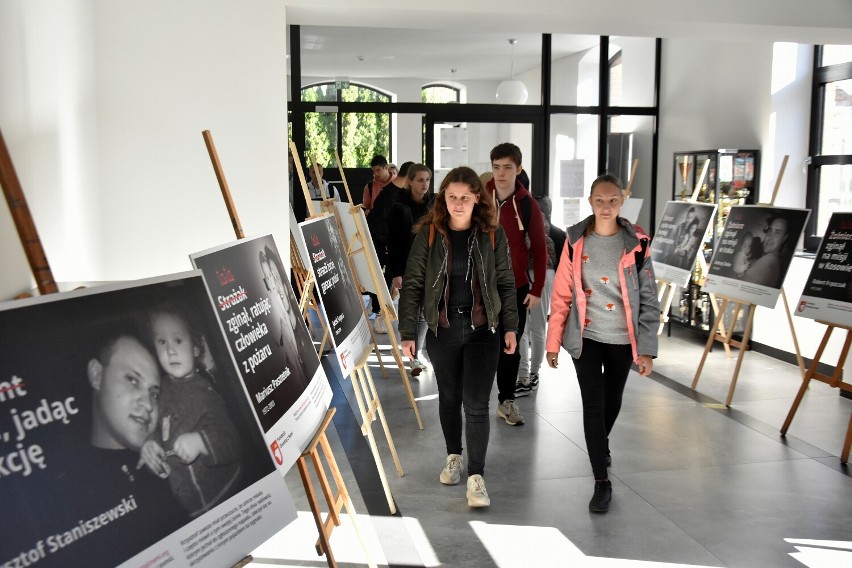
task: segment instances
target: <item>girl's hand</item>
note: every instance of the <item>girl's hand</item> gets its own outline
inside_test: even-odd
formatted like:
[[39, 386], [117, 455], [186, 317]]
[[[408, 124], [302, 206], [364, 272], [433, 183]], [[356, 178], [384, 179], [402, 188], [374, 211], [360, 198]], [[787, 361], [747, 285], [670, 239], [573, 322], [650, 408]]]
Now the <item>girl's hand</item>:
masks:
[[636, 362], [640, 376], [646, 376], [650, 375], [653, 369], [653, 360], [650, 356], [646, 355], [640, 355]]
[[548, 365], [554, 369], [558, 368], [558, 352], [547, 352], [545, 357]]
[[414, 340], [403, 340], [401, 343], [402, 351], [403, 355], [407, 357], [411, 360], [415, 360], [415, 344]]

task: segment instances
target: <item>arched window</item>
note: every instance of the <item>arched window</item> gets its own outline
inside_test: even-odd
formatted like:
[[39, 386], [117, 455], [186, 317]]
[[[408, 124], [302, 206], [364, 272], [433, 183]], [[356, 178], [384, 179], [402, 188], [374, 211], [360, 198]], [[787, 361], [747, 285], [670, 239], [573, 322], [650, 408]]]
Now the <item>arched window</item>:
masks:
[[456, 87], [443, 84], [429, 84], [423, 86], [421, 90], [421, 99], [423, 103], [457, 103], [461, 102], [461, 90]]
[[[347, 168], [368, 168], [374, 155], [380, 154], [391, 160], [390, 156], [392, 123], [390, 113], [342, 112], [334, 109], [334, 111], [305, 112], [305, 147], [308, 155], [314, 155], [318, 163], [336, 168], [335, 149], [339, 152], [343, 166]], [[307, 86], [301, 90], [301, 101], [306, 102], [354, 103], [369, 102], [391, 102], [392, 96], [367, 85], [339, 81], [341, 82], [325, 82]]]

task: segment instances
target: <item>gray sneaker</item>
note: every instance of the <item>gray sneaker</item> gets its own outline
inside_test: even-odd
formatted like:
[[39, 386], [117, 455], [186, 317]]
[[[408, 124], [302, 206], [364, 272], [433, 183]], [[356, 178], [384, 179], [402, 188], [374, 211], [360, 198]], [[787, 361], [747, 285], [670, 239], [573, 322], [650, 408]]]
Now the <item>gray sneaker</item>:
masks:
[[469, 477], [467, 483], [467, 491], [466, 495], [468, 500], [469, 507], [485, 507], [490, 506], [490, 499], [488, 495], [483, 477], [477, 473]]
[[462, 464], [461, 454], [449, 454], [445, 466], [441, 472], [439, 478], [441, 483], [447, 485], [456, 485], [460, 483]]
[[514, 426], [524, 424], [524, 420], [513, 400], [509, 399], [498, 405], [496, 413], [498, 417], [504, 419], [508, 425]]

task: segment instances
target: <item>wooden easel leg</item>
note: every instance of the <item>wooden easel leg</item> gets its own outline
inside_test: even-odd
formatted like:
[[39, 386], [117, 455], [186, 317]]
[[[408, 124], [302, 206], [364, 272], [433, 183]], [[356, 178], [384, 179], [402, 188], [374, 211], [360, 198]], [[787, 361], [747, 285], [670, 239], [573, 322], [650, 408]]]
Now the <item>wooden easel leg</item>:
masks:
[[393, 356], [399, 368], [410, 406], [413, 410], [415, 414], [419, 429], [423, 430], [423, 423], [416, 402], [402, 355], [401, 350], [397, 342], [396, 336], [392, 328], [392, 322], [390, 322], [389, 329], [389, 334], [391, 342]]
[[742, 309], [742, 303], [736, 301], [732, 314], [731, 323], [728, 329], [725, 329], [724, 322], [723, 320], [720, 329], [719, 334], [723, 339], [722, 343], [725, 349], [727, 358], [732, 358], [732, 353], [730, 347], [730, 343], [733, 337], [734, 328], [741, 309]]
[[798, 366], [799, 366], [801, 376], [804, 377], [806, 370], [804, 360], [802, 356], [797, 337], [787, 297], [783, 285], [781, 289], [781, 294], [783, 301], [787, 318], [791, 332], [791, 336], [793, 341]]
[[395, 514], [397, 510], [390, 490], [389, 485], [375, 439], [372, 432], [371, 423], [374, 418], [374, 414], [372, 410], [368, 411], [364, 393], [362, 391], [363, 386], [365, 386], [364, 370], [367, 366], [365, 362], [354, 369], [355, 380], [352, 381], [353, 389], [363, 422], [361, 427], [363, 435], [368, 438], [368, 443], [374, 458], [389, 507], [391, 514]]
[[852, 446], [852, 416], [850, 416], [850, 421], [848, 426], [843, 448], [840, 460], [842, 464], [847, 464], [850, 451], [850, 447]]
[[[799, 406], [809, 385], [810, 380], [814, 375], [834, 328], [833, 326], [828, 326], [821, 342], [817, 350], [814, 358], [803, 379], [802, 383], [780, 431], [781, 435], [786, 435]], [[850, 336], [847, 332], [847, 341]]]
[[347, 490], [343, 479], [341, 475], [332, 451], [326, 436], [323, 436], [320, 441], [322, 450], [330, 469], [333, 478], [336, 484], [339, 489], [343, 504], [345, 506], [362, 549], [368, 561], [369, 568], [376, 568], [376, 564], [373, 562], [365, 543], [357, 520], [357, 516], [349, 494]]
[[404, 472], [397, 454], [393, 440], [387, 424], [381, 403], [368, 367], [364, 365], [364, 374], [370, 394], [371, 406], [371, 410], [377, 413], [388, 443], [399, 477], [403, 476]]
[[749, 308], [749, 313], [737, 361], [731, 382], [728, 395], [725, 405], [729, 407], [732, 401], [737, 382], [738, 376], [745, 353], [748, 349], [748, 344], [756, 310], [756, 305], [751, 304]]
[[[676, 286], [670, 282], [664, 288], [663, 292], [665, 295], [665, 301], [660, 303], [664, 304], [661, 310], [660, 323], [657, 335], [662, 334], [666, 323], [669, 321], [669, 312], [672, 304]], [[657, 299], [661, 301], [661, 298]]]
[[297, 460], [297, 465], [306, 493], [311, 510], [313, 514], [324, 553], [329, 567], [336, 568], [337, 564], [334, 558], [329, 541], [326, 533], [318, 500], [307, 468], [306, 457], [304, 454]]
[[[715, 320], [713, 327], [709, 330], [709, 334], [707, 342], [691, 386], [691, 388], [695, 389], [697, 385], [705, 362], [708, 354], [715, 340], [717, 330], [723, 321], [721, 316]], [[723, 301], [720, 311], [723, 313], [727, 306], [728, 301], [726, 297]]]
[[[722, 337], [728, 337], [728, 332], [725, 327], [723, 317], [724, 312], [721, 312], [715, 294], [709, 294], [711, 305], [714, 311], [716, 318], [721, 322], [718, 327], [719, 333]], [[727, 357], [732, 357], [732, 353], [729, 344], [723, 342], [723, 346], [726, 352]], [[735, 319], [731, 326], [731, 331], [735, 326]]]

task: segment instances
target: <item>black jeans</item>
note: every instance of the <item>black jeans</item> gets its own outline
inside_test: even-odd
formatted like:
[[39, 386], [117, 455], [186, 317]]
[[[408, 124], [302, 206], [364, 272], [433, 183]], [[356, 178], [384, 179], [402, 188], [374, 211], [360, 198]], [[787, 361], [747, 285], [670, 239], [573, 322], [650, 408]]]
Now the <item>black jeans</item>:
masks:
[[498, 337], [485, 325], [473, 330], [469, 314], [449, 313], [450, 328], [438, 328], [437, 334], [427, 333], [426, 348], [434, 370], [439, 393], [439, 416], [448, 454], [462, 454], [462, 405], [465, 417], [464, 426], [466, 444], [468, 451], [468, 475], [484, 474], [485, 460], [490, 431], [489, 408], [490, 393], [493, 385], [500, 345]]
[[[388, 290], [391, 291], [391, 280], [388, 276], [388, 271], [386, 267], [388, 262], [387, 244], [386, 243], [374, 240], [373, 242], [379, 264], [383, 272], [383, 277], [388, 287]], [[381, 313], [381, 306], [377, 295], [371, 292], [368, 293], [371, 301], [371, 309], [372, 313], [377, 315]], [[368, 284], [372, 287], [372, 282]]]
[[[500, 338], [501, 346], [497, 371], [498, 400], [500, 404], [508, 399], [513, 400], [521, 358], [518, 347], [513, 354], [507, 354], [502, 350], [506, 347], [503, 339], [505, 331], [501, 322], [498, 328], [498, 334]], [[529, 291], [529, 286], [525, 285], [516, 289], [516, 299], [519, 318], [517, 338], [518, 342], [524, 331], [527, 317], [527, 308], [523, 303]]]
[[608, 448], [608, 437], [620, 411], [623, 392], [633, 359], [631, 346], [606, 344], [589, 339], [583, 339], [581, 358], [573, 360], [577, 375], [582, 396], [584, 429], [587, 448], [595, 479], [600, 480], [607, 479], [606, 459]]

